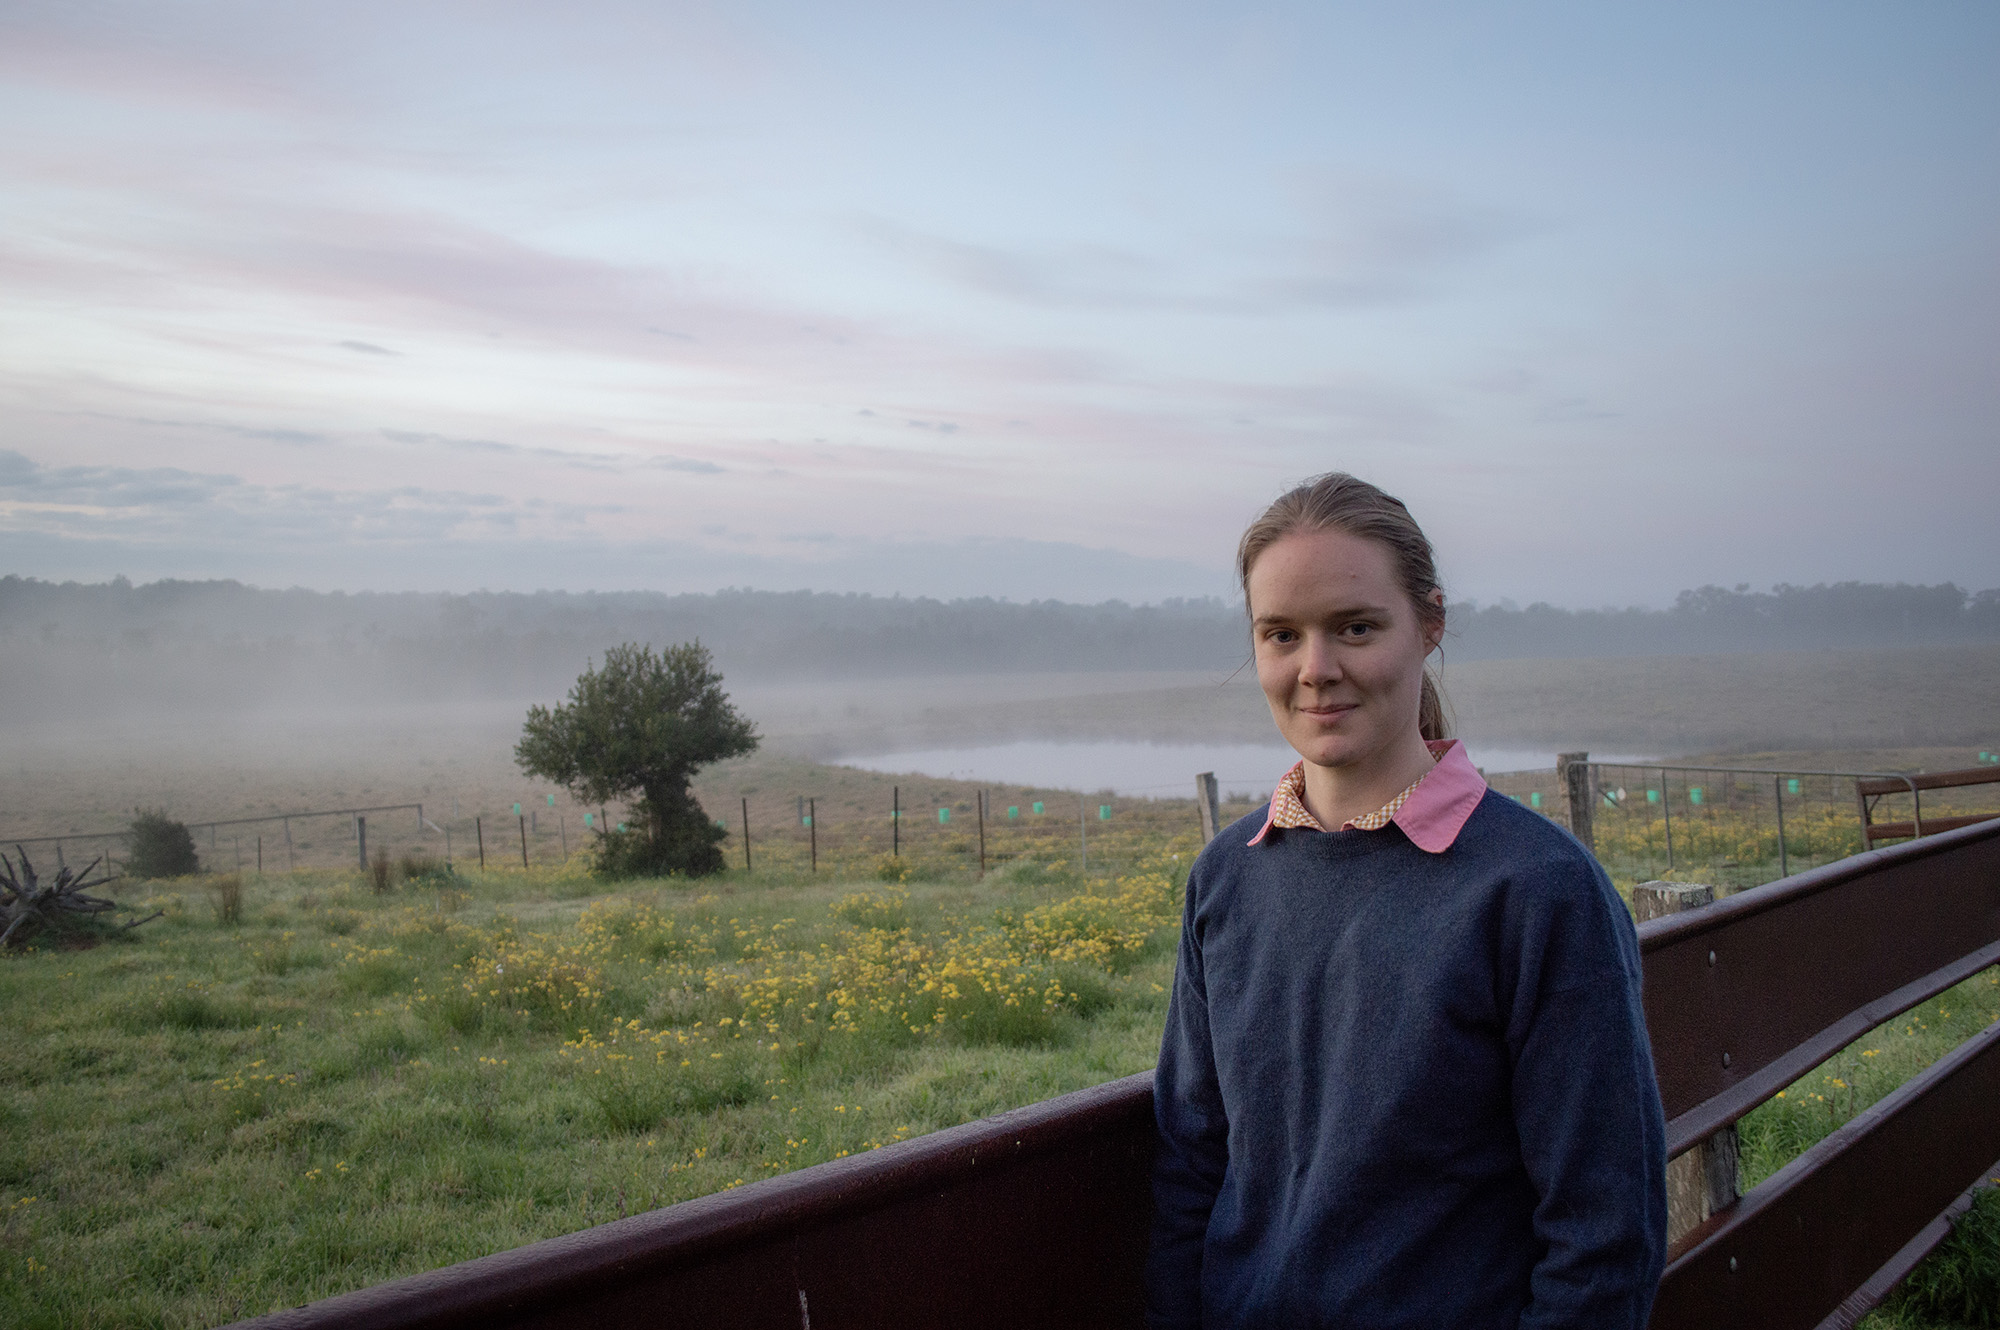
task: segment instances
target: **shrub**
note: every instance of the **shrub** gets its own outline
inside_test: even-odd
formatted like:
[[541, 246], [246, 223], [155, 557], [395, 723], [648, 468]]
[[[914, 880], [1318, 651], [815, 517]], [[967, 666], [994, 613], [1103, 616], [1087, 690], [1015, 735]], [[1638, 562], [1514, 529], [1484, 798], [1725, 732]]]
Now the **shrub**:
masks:
[[378, 850], [369, 867], [369, 874], [372, 887], [377, 894], [386, 894], [391, 884], [391, 862], [386, 850]]
[[[693, 815], [678, 815], [667, 819], [650, 834], [641, 830], [608, 830], [597, 837], [591, 871], [595, 877], [606, 880], [675, 876], [694, 877], [721, 872], [726, 865], [720, 846], [729, 834], [707, 819], [695, 805]], [[634, 811], [645, 827], [651, 820], [649, 808], [643, 800]]]
[[227, 926], [233, 926], [241, 922], [243, 895], [242, 880], [239, 874], [232, 873], [215, 878], [209, 885], [209, 892], [218, 923]]
[[424, 853], [411, 853], [403, 856], [396, 867], [401, 880], [410, 885], [444, 888], [455, 886], [459, 880], [454, 868], [444, 861]]
[[168, 818], [163, 810], [139, 808], [128, 826], [130, 841], [125, 868], [130, 875], [142, 878], [167, 878], [191, 875], [201, 871], [192, 836], [185, 824]]

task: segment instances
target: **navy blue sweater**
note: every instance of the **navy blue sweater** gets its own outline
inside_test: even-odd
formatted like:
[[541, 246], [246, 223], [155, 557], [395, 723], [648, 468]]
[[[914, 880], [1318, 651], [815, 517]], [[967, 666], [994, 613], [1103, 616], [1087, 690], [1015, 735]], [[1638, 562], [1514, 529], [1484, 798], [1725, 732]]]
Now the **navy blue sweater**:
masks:
[[1155, 1327], [1280, 1327], [1643, 1330], [1662, 1267], [1665, 1233], [1663, 1116], [1642, 1015], [1640, 962], [1630, 915], [1595, 861], [1565, 830], [1489, 791], [1448, 850], [1429, 855], [1393, 825], [1376, 831], [1271, 830], [1261, 846], [1245, 845], [1265, 819], [1263, 810], [1227, 829], [1200, 855], [1189, 879], [1176, 975], [1156, 1081], [1155, 1223], [1147, 1274], [1148, 1322]]

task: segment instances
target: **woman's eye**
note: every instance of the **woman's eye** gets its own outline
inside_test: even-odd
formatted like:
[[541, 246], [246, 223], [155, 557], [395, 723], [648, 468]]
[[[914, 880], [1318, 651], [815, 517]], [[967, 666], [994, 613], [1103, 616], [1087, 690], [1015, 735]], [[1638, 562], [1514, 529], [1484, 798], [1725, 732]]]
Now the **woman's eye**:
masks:
[[1343, 632], [1353, 638], [1365, 637], [1373, 631], [1374, 626], [1366, 623], [1354, 623], [1346, 626]]

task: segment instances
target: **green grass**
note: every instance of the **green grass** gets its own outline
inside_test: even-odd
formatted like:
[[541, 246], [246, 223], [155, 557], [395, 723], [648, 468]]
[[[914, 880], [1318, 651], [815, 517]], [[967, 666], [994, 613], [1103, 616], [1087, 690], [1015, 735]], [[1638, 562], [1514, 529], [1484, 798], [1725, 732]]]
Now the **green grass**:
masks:
[[[1030, 864], [978, 884], [961, 875], [899, 887], [772, 874], [690, 886], [644, 884], [610, 899], [589, 883], [495, 875], [453, 892], [374, 892], [329, 875], [246, 884], [241, 923], [221, 925], [194, 883], [158, 890], [170, 917], [89, 950], [38, 950], [0, 959], [0, 1001], [13, 1018], [0, 1065], [0, 1324], [20, 1327], [207, 1326], [565, 1233], [1085, 1087], [1152, 1065], [1172, 966], [1171, 946], [1149, 943], [1115, 958], [1119, 969], [1043, 955], [1029, 968], [1066, 983], [1056, 1008], [1012, 1016], [1000, 1002], [960, 1001], [949, 1024], [833, 1031], [800, 1007], [828, 983], [808, 975], [791, 1007], [737, 1033], [752, 980], [777, 970], [778, 942], [805, 954], [853, 935], [934, 939], [972, 923], [1015, 928], [1050, 890]], [[672, 1040], [693, 1032], [700, 1052], [643, 1062], [609, 1034], [610, 1023]], [[560, 983], [585, 957], [578, 919], [597, 905], [593, 974], [568, 991]], [[536, 968], [517, 988], [481, 969], [496, 959]], [[502, 990], [498, 998], [469, 992], [468, 975]]]
[[[1755, 1186], [1840, 1125], [1854, 1118], [1972, 1035], [2000, 1019], [2000, 970], [1989, 969], [1871, 1033], [1743, 1119], [1739, 1126], [1744, 1187]], [[1907, 1280], [1887, 1306], [1861, 1323], [1871, 1330], [1942, 1330], [1946, 1327], [2000, 1327], [2000, 1196], [1988, 1188], [1946, 1242]]]
[[[14, 1020], [0, 1059], [0, 1325], [73, 1327], [211, 1325], [546, 1238], [1082, 1088], [1152, 1065], [1172, 967], [1172, 901], [1194, 839], [1154, 840], [1147, 871], [1116, 881], [1079, 875], [1072, 859], [1018, 857], [980, 881], [953, 863], [888, 864], [856, 855], [845, 878], [783, 862], [699, 884], [647, 883], [612, 892], [578, 874], [501, 872], [371, 892], [357, 873], [246, 882], [240, 922], [222, 923], [197, 881], [153, 888], [169, 917], [85, 950], [44, 949], [0, 958], [0, 1000]], [[1743, 1121], [1745, 1184], [1756, 1183], [2000, 1014], [2000, 974], [1985, 973], [1877, 1031]], [[2000, 1283], [2000, 1204], [1989, 1196], [1870, 1325], [1898, 1330], [1993, 1324]], [[1126, 867], [1148, 861], [1136, 840], [1120, 858]]]

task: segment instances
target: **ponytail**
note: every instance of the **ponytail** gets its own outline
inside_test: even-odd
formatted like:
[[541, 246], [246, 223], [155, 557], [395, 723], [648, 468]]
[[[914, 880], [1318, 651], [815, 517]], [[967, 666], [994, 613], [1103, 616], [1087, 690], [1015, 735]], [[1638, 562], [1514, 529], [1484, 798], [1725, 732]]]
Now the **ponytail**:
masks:
[[1419, 708], [1419, 724], [1421, 736], [1425, 741], [1442, 741], [1450, 738], [1449, 727], [1439, 687], [1427, 667], [1422, 678]]

